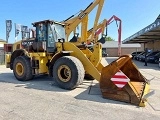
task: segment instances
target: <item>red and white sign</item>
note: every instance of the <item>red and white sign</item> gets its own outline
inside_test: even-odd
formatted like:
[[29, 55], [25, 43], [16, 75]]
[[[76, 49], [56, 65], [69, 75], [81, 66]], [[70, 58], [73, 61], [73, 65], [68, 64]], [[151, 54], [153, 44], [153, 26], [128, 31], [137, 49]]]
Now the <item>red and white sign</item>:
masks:
[[119, 88], [123, 88], [130, 80], [123, 72], [119, 70], [111, 79], [112, 82]]

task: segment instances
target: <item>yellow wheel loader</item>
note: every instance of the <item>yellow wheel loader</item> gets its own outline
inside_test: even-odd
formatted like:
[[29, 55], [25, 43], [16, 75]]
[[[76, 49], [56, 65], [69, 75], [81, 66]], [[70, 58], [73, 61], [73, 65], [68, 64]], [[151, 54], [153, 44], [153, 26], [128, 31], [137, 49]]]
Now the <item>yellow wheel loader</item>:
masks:
[[[34, 40], [22, 40], [21, 44], [23, 49], [16, 49], [11, 55], [7, 54], [6, 57], [6, 63], [10, 68], [13, 72], [17, 80], [24, 81], [33, 79], [35, 75], [41, 75], [48, 74], [57, 83], [59, 87], [70, 90], [74, 89], [79, 85], [83, 83], [85, 73], [87, 73], [93, 77], [99, 82], [102, 95], [105, 98], [127, 102], [136, 105], [141, 106], [145, 106], [146, 96], [149, 92], [149, 84], [145, 77], [139, 72], [136, 66], [132, 63], [130, 55], [126, 55], [122, 56], [107, 66], [103, 66], [101, 63], [102, 57], [102, 45], [100, 42], [93, 40], [93, 36], [91, 36], [93, 41], [93, 47], [92, 52], [85, 43], [74, 44], [73, 42], [68, 41], [68, 38], [66, 40], [66, 34], [68, 36], [70, 32], [74, 30], [75, 28], [90, 11], [98, 4], [99, 6], [94, 25], [93, 29], [93, 33], [95, 33], [98, 20], [103, 4], [104, 0], [96, 0], [88, 6], [85, 10], [80, 13], [73, 23], [67, 26], [64, 24], [51, 20], [45, 20], [33, 23], [32, 25], [36, 28], [36, 36]], [[120, 76], [117, 81], [115, 75]]]

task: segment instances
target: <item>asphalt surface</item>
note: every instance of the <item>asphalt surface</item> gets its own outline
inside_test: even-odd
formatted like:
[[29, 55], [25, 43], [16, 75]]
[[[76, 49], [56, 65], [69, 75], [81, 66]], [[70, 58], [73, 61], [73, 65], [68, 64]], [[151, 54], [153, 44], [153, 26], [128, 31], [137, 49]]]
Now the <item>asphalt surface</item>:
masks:
[[[21, 82], [16, 80], [11, 70], [4, 67], [4, 65], [0, 66], [0, 120], [104, 120], [108, 119], [129, 120], [136, 120], [134, 119], [143, 120], [160, 120], [160, 69], [157, 64], [148, 64], [148, 66], [144, 66], [144, 63], [135, 61], [134, 62], [137, 66], [141, 72], [147, 79], [151, 80], [151, 90], [155, 90], [155, 94], [149, 97], [146, 107], [138, 107], [127, 103], [116, 101], [106, 99], [102, 98], [98, 82], [94, 80], [95, 81], [88, 81], [84, 80], [83, 84], [74, 90], [70, 91], [64, 90], [60, 88], [56, 85], [52, 79], [46, 76], [36, 77], [33, 81]], [[114, 58], [107, 58], [109, 64]]]

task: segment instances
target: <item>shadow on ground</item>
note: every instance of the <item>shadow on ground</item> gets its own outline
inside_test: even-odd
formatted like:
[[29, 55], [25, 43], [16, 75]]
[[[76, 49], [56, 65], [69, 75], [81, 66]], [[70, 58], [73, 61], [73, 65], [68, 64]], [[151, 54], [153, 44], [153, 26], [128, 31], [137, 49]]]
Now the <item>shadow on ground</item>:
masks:
[[[26, 82], [19, 81], [15, 78], [13, 73], [0, 73], [0, 83], [10, 83], [15, 84], [15, 88], [20, 87], [22, 87], [28, 89], [32, 89], [48, 91], [59, 92], [73, 92], [76, 90], [69, 91], [71, 90], [66, 90], [59, 88], [56, 84], [53, 79], [47, 76], [39, 76], [34, 78], [33, 80], [29, 81], [24, 81]], [[99, 89], [99, 85], [97, 82], [96, 84], [91, 81], [84, 80], [83, 84], [78, 86], [76, 89], [80, 89], [84, 91], [80, 92], [77, 93], [79, 94], [75, 94], [75, 99], [91, 101], [95, 102], [108, 103], [117, 104], [130, 105], [127, 103], [116, 101], [111, 100], [103, 98], [101, 94], [100, 87]]]
[[29, 89], [35, 89], [39, 90], [52, 91], [65, 92], [63, 91], [67, 92], [67, 90], [61, 89], [57, 86], [53, 79], [49, 77], [44, 75], [42, 76], [36, 76], [33, 80], [27, 81], [19, 81], [15, 78], [13, 73], [0, 73], [0, 82], [7, 83], [17, 84], [14, 86], [17, 87], [23, 87]]
[[[76, 96], [74, 97], [77, 99], [91, 101], [105, 103], [117, 104], [122, 105], [131, 105], [131, 104], [123, 102], [113, 100], [104, 98], [103, 97], [101, 93], [100, 86], [99, 88], [99, 83], [95, 83], [97, 84], [94, 84], [90, 86], [89, 87], [88, 89], [83, 92], [82, 92]], [[132, 106], [134, 106], [133, 104]], [[137, 107], [136, 105], [135, 107]]]

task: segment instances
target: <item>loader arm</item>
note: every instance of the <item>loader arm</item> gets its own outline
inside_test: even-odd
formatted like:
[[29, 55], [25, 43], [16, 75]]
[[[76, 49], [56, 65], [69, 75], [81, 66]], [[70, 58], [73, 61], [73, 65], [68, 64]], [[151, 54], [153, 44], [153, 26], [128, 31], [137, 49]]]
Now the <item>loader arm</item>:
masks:
[[[95, 64], [94, 62], [89, 60], [83, 52], [84, 51], [82, 51], [76, 46], [72, 43], [68, 42], [64, 42], [66, 43], [63, 43], [64, 50], [67, 51], [74, 51], [70, 53], [70, 55], [75, 57], [79, 59], [82, 63], [86, 72], [93, 76], [96, 80], [100, 81], [100, 75], [101, 77], [100, 72], [100, 70], [98, 70], [97, 61]], [[97, 59], [101, 57], [96, 56]]]
[[88, 30], [88, 16], [89, 15], [85, 16], [83, 20], [81, 22], [81, 35], [79, 38], [79, 33], [77, 33], [76, 27], [73, 32], [75, 37], [77, 34], [78, 40], [78, 42], [82, 43], [83, 42], [87, 42], [88, 36], [86, 31]]
[[[92, 33], [92, 38], [91, 38], [93, 41], [93, 37], [95, 36], [93, 36], [95, 32], [99, 18], [101, 13], [104, 2], [104, 0], [96, 0], [93, 2], [84, 10], [77, 16], [68, 20], [68, 22], [67, 21], [66, 21], [66, 26], [65, 24], [66, 29], [66, 33], [67, 39], [67, 41], [70, 34], [78, 25], [78, 24], [82, 22], [82, 21], [85, 17], [86, 16], [98, 5], [98, 8], [95, 19]], [[68, 23], [69, 23], [68, 25], [67, 23]]]
[[[95, 34], [96, 41], [98, 40], [98, 36], [100, 33], [102, 38], [104, 34], [104, 32], [106, 27], [107, 21], [105, 18], [103, 21], [98, 24], [96, 30], [94, 34]], [[87, 37], [89, 38], [91, 35], [93, 31], [93, 28], [91, 28], [91, 29], [87, 31]], [[101, 35], [101, 33], [102, 33], [102, 34]]]

